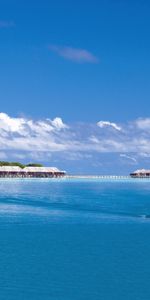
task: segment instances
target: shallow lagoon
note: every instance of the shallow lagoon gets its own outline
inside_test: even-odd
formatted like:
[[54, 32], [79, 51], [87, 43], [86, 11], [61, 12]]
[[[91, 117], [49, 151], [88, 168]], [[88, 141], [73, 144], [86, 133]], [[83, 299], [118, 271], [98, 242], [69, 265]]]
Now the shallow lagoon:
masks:
[[123, 299], [146, 300], [150, 299], [150, 289], [149, 285], [150, 269], [150, 180], [126, 180], [62, 179], [41, 180], [37, 179], [0, 179], [0, 282], [0, 299], [30, 299], [85, 300], [113, 299], [118, 300]]

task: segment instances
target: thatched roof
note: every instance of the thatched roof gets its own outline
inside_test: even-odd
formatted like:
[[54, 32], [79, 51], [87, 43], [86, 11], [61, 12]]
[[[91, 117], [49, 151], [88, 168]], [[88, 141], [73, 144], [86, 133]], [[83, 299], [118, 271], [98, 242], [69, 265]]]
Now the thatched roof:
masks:
[[0, 166], [0, 172], [20, 172], [22, 169], [20, 167], [16, 166]]
[[23, 169], [17, 166], [0, 166], [0, 172], [25, 172], [29, 173], [27, 172], [43, 173], [57, 173], [62, 172], [64, 171], [60, 171], [58, 168], [54, 167], [27, 167], [23, 168]]
[[139, 169], [135, 171], [134, 170], [133, 174], [141, 174], [150, 173], [150, 170], [143, 169]]
[[51, 173], [58, 172], [62, 172], [60, 170], [54, 167], [26, 167], [22, 170], [25, 172], [43, 172], [41, 173], [45, 172], [49, 172]]

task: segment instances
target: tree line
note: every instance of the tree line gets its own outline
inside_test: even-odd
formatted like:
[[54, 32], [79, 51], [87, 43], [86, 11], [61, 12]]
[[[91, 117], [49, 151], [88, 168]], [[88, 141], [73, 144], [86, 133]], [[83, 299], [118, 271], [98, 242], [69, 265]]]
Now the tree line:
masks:
[[28, 167], [43, 167], [43, 165], [38, 163], [35, 163], [23, 164], [19, 162], [14, 162], [0, 161], [0, 166], [17, 166], [23, 169], [23, 168]]

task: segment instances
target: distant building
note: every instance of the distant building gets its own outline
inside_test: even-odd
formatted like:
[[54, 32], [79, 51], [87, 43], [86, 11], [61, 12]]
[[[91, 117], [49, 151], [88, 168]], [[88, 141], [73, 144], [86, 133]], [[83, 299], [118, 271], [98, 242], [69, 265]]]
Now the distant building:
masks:
[[150, 170], [140, 169], [141, 170], [137, 170], [130, 174], [131, 177], [138, 178], [148, 178], [149, 177], [150, 179]]
[[13, 177], [20, 178], [49, 178], [58, 177], [62, 177], [67, 173], [64, 171], [62, 171], [54, 167], [29, 167], [21, 168], [17, 166], [0, 166], [0, 177], [13, 178]]

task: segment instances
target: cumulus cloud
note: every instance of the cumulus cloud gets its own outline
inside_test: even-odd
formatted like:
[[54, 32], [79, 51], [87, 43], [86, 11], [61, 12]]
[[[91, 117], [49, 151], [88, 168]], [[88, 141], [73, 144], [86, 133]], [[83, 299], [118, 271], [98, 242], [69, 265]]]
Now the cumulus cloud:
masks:
[[63, 123], [62, 119], [58, 117], [55, 118], [55, 119], [51, 121], [52, 126], [55, 126], [53, 127], [59, 130], [68, 128], [68, 126], [67, 125]]
[[14, 149], [32, 151], [36, 149], [38, 151], [44, 151], [48, 150], [55, 151], [63, 150], [66, 146], [61, 143], [61, 139], [58, 143], [55, 138], [55, 135], [58, 130], [63, 131], [69, 127], [63, 122], [61, 118], [57, 118], [53, 120], [48, 119], [35, 121], [35, 120], [24, 118], [17, 118], [11, 117], [4, 113], [0, 113], [0, 145], [1, 149]]
[[6, 133], [16, 133], [22, 136], [37, 136], [35, 135], [45, 136], [45, 134], [48, 134], [53, 131], [53, 132], [57, 130], [67, 129], [69, 127], [64, 123], [63, 123], [62, 119], [57, 117], [53, 120], [48, 119], [35, 121], [30, 119], [21, 118], [17, 118], [11, 117], [5, 113], [0, 113], [0, 130], [1, 134], [3, 131], [4, 137]]
[[88, 50], [84, 49], [76, 48], [65, 46], [50, 45], [49, 48], [49, 49], [57, 54], [62, 57], [66, 59], [81, 63], [96, 63], [98, 62], [98, 58], [90, 52]]
[[107, 121], [99, 121], [97, 124], [98, 127], [102, 128], [107, 127], [111, 127], [115, 129], [116, 130], [121, 131], [121, 127], [119, 126], [115, 123], [114, 123]]
[[22, 118], [12, 118], [8, 116], [8, 115], [4, 113], [0, 113], [0, 130], [3, 130], [7, 132], [17, 132], [22, 133], [22, 131], [26, 121]]
[[[12, 117], [5, 113], [0, 113], [0, 141], [1, 157], [5, 158], [5, 154], [8, 153], [8, 159], [12, 155], [17, 158], [24, 159], [28, 157], [28, 159], [34, 158], [40, 160], [44, 160], [49, 158], [57, 153], [59, 157], [63, 154], [66, 160], [70, 160], [89, 159], [89, 155], [95, 155], [105, 153], [118, 153], [122, 159], [127, 159], [136, 163], [137, 156], [140, 159], [148, 159], [150, 155], [150, 134], [146, 126], [136, 126], [140, 119], [127, 123], [119, 125], [106, 121], [100, 121], [99, 124], [85, 124], [83, 123], [69, 124], [69, 126], [59, 117], [52, 119], [35, 120], [27, 118]], [[99, 127], [102, 128], [108, 127], [114, 130], [99, 130]], [[144, 124], [144, 119], [142, 119]]]

